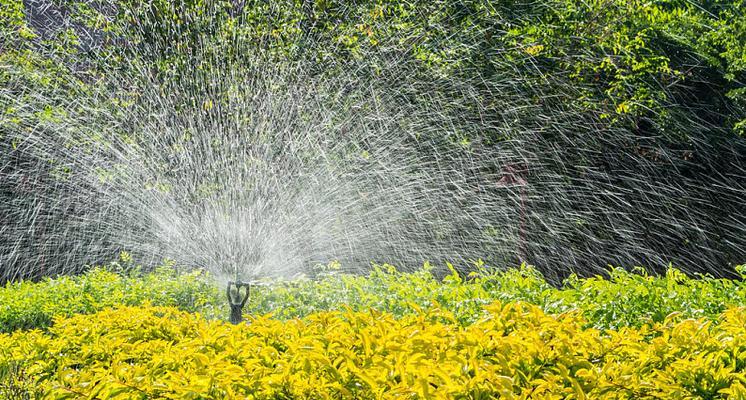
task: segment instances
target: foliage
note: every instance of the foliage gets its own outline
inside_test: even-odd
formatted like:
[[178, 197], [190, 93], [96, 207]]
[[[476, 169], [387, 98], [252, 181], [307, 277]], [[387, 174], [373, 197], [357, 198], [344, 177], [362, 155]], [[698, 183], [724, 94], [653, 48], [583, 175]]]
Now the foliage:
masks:
[[[22, 1], [4, 0], [0, 20], [5, 24], [0, 34], [14, 49], [4, 54], [8, 66], [28, 65], [22, 76], [30, 77], [41, 71], [52, 89], [71, 79], [85, 84], [87, 74], [105, 74], [143, 62], [153, 64], [161, 74], [178, 80], [178, 74], [196, 69], [207, 75], [230, 64], [243, 62], [251, 47], [270, 50], [277, 57], [293, 58], [310, 56], [319, 63], [319, 71], [350, 59], [367, 58], [374, 70], [380, 61], [374, 56], [380, 49], [421, 62], [428, 73], [443, 76], [465, 73], [488, 80], [510, 69], [520, 68], [529, 84], [548, 82], [545, 73], [568, 78], [578, 89], [572, 100], [613, 117], [627, 116], [667, 117], [666, 106], [694, 112], [727, 113], [720, 122], [738, 130], [742, 127], [745, 60], [743, 1], [720, 0], [701, 5], [681, 0], [636, 1], [620, 0], [583, 1], [575, 0], [549, 0], [534, 8], [510, 1], [475, 1], [467, 2], [429, 1], [401, 2], [397, 0], [349, 2], [342, 1], [230, 2], [213, 1], [153, 2], [145, 3], [122, 0], [100, 9], [79, 1], [64, 1], [54, 4], [67, 14], [59, 29], [47, 29], [43, 35], [33, 29]], [[726, 110], [703, 109], [702, 99], [714, 101]], [[87, 68], [69, 65], [80, 56], [90, 58]], [[192, 59], [199, 59], [199, 65], [191, 65]], [[47, 64], [33, 64], [43, 58]]]
[[207, 316], [214, 316], [223, 311], [221, 301], [217, 298], [222, 294], [207, 275], [199, 271], [181, 274], [168, 265], [157, 268], [154, 272], [141, 275], [135, 272], [125, 274], [112, 272], [110, 268], [94, 268], [88, 272], [79, 276], [63, 276], [53, 279], [48, 278], [38, 283], [27, 282], [9, 283], [0, 288], [0, 332], [9, 332], [20, 329], [45, 328], [51, 324], [55, 316], [69, 316], [75, 314], [89, 314], [106, 308], [123, 305], [139, 305], [145, 303], [156, 305], [173, 306], [186, 311], [198, 311]]
[[[483, 79], [488, 85], [520, 71], [522, 81], [510, 83], [526, 96], [547, 96], [546, 90], [600, 117], [660, 133], [686, 135], [689, 130], [677, 121], [699, 114], [712, 123], [741, 132], [746, 112], [743, 106], [745, 64], [743, 1], [721, 0], [704, 6], [681, 0], [639, 1], [617, 0], [586, 1], [572, 0], [549, 0], [531, 7], [510, 1], [425, 1], [405, 2], [390, 0], [353, 2], [339, 1], [247, 2], [239, 5], [223, 2], [158, 2], [150, 4], [123, 2], [114, 19], [125, 37], [137, 38], [129, 50], [145, 45], [146, 53], [164, 74], [177, 77], [181, 63], [190, 68], [189, 58], [201, 52], [199, 69], [207, 75], [232, 63], [243, 62], [243, 46], [269, 49], [273, 56], [288, 58], [310, 57], [316, 61], [319, 72], [351, 61], [367, 63], [373, 76], [386, 61], [380, 54], [394, 54], [400, 63], [420, 63], [423, 76], [448, 78]], [[656, 125], [642, 128], [642, 120], [650, 120]], [[490, 102], [490, 93], [484, 92], [482, 102]], [[128, 60], [143, 52], [125, 53]], [[130, 26], [131, 21], [141, 21], [136, 27]], [[573, 85], [569, 92], [561, 85]]]
[[575, 309], [580, 311], [592, 327], [604, 330], [663, 322], [668, 315], [678, 313], [687, 318], [705, 318], [715, 321], [727, 307], [746, 306], [746, 283], [740, 280], [720, 279], [704, 276], [690, 277], [675, 268], [670, 268], [664, 276], [647, 275], [642, 268], [632, 272], [619, 268], [612, 268], [608, 277], [579, 278], [573, 275], [560, 286], [553, 285], [546, 281], [538, 271], [529, 266], [504, 270], [482, 267], [463, 278], [455, 270], [441, 280], [434, 276], [429, 265], [415, 272], [399, 272], [393, 267], [385, 265], [376, 268], [367, 276], [342, 274], [328, 276], [318, 281], [303, 280], [279, 283], [258, 289], [247, 305], [248, 314], [272, 314], [275, 318], [285, 319], [305, 316], [318, 311], [351, 309], [357, 311], [372, 309], [391, 313], [397, 316], [409, 315], [434, 306], [452, 312], [460, 323], [467, 325], [481, 318], [481, 307], [494, 301], [509, 302], [521, 301], [537, 305], [549, 313], [556, 314]]
[[[744, 110], [726, 98], [736, 96], [736, 91], [743, 87], [744, 67], [743, 33], [738, 27], [744, 25], [743, 1], [718, 1], [704, 5], [678, 0], [643, 1], [607, 0], [588, 2], [572, 0], [549, 0], [540, 9], [538, 15], [527, 18], [507, 32], [520, 49], [535, 56], [537, 62], [549, 72], [568, 73], [581, 92], [577, 99], [589, 107], [600, 110], [606, 118], [628, 115], [652, 119], [662, 127], [661, 131], [682, 129], [678, 121], [669, 121], [672, 115], [681, 120], [690, 112], [706, 113], [708, 117], [734, 128], [738, 123], [737, 118], [745, 117]], [[719, 109], [702, 107], [691, 101], [702, 96], [711, 96], [718, 106], [728, 109], [733, 114], [725, 119], [716, 118]]]
[[736, 307], [723, 313], [717, 326], [705, 320], [671, 316], [661, 323], [641, 328], [626, 328], [604, 334], [592, 328], [575, 312], [553, 317], [526, 303], [497, 303], [486, 305], [484, 318], [467, 327], [459, 326], [450, 312], [437, 309], [397, 319], [392, 314], [375, 312], [322, 312], [285, 322], [260, 317], [236, 327], [166, 307], [128, 307], [100, 312], [94, 315], [58, 319], [48, 333], [36, 330], [0, 336], [0, 375], [4, 390], [24, 388], [53, 399], [76, 398], [128, 399], [167, 398], [214, 399], [230, 398], [280, 399], [295, 398], [387, 398], [402, 397], [427, 399], [454, 398], [574, 398], [623, 399], [656, 398], [744, 398], [746, 309]]
[[[740, 280], [717, 279], [703, 276], [693, 278], [672, 267], [664, 276], [650, 276], [641, 271], [629, 272], [622, 269], [611, 269], [609, 278], [597, 277], [583, 279], [573, 276], [560, 286], [551, 285], [534, 268], [526, 266], [514, 269], [494, 270], [484, 266], [463, 278], [455, 271], [442, 278], [436, 276], [429, 265], [414, 272], [400, 272], [390, 265], [374, 267], [370, 275], [327, 274], [315, 280], [278, 281], [254, 288], [245, 312], [250, 315], [270, 315], [278, 321], [307, 316], [317, 312], [335, 310], [366, 311], [372, 309], [401, 317], [437, 308], [451, 312], [459, 323], [466, 326], [484, 317], [482, 307], [495, 301], [532, 303], [551, 315], [578, 309], [592, 327], [603, 330], [663, 322], [667, 316], [676, 313], [688, 318], [704, 318], [715, 322], [727, 307], [746, 306], [746, 285]], [[114, 263], [105, 268], [95, 268], [85, 274], [74, 277], [65, 276], [36, 283], [26, 282], [8, 284], [0, 289], [0, 332], [49, 327], [55, 316], [69, 316], [79, 313], [90, 314], [109, 307], [147, 304], [173, 306], [186, 311], [197, 312], [209, 318], [227, 318], [228, 308], [223, 291], [211, 275], [198, 271], [180, 274], [173, 266], [163, 266], [150, 273], [122, 272], [127, 266]]]

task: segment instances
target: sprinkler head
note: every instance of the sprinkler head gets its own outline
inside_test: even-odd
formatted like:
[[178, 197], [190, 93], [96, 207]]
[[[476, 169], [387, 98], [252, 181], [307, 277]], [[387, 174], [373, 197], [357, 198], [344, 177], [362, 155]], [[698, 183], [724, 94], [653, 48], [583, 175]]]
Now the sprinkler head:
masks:
[[[230, 308], [230, 322], [235, 325], [241, 323], [243, 319], [242, 314], [242, 310], [248, 299], [250, 294], [251, 283], [236, 281], [229, 281], [226, 292]], [[244, 294], [241, 293], [241, 288], [244, 288]]]

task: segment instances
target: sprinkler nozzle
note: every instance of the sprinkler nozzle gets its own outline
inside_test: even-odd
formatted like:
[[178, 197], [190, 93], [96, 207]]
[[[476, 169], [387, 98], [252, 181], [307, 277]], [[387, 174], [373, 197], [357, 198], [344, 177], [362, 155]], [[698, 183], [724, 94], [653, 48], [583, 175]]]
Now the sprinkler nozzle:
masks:
[[[230, 307], [230, 322], [235, 325], [241, 323], [243, 319], [242, 310], [248, 299], [250, 294], [251, 283], [236, 281], [230, 281], [228, 284], [226, 293]], [[243, 296], [241, 293], [242, 286], [244, 290]], [[230, 289], [234, 286], [234, 290]]]

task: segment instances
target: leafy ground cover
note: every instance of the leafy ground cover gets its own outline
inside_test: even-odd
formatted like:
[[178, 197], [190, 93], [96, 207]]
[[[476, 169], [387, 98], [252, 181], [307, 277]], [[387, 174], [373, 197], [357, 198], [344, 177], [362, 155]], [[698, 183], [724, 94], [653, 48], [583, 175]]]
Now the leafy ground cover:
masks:
[[212, 279], [207, 275], [198, 271], [182, 274], [167, 266], [158, 267], [154, 272], [145, 274], [115, 272], [118, 266], [114, 264], [104, 268], [95, 268], [84, 274], [77, 276], [62, 276], [52, 279], [48, 278], [38, 283], [27, 282], [9, 283], [4, 287], [0, 287], [0, 332], [11, 332], [18, 329], [45, 328], [51, 324], [54, 316], [69, 316], [77, 314], [89, 314], [107, 308], [125, 305], [139, 305], [147, 302], [152, 305], [173, 306], [186, 311], [199, 312], [208, 317], [215, 317], [223, 312], [219, 290]]
[[726, 310], [715, 325], [704, 319], [667, 318], [663, 323], [603, 332], [589, 327], [578, 311], [552, 316], [527, 303], [495, 303], [486, 306], [483, 319], [464, 327], [451, 312], [435, 309], [399, 318], [390, 313], [345, 311], [319, 312], [302, 319], [281, 321], [263, 316], [238, 326], [165, 307], [128, 307], [56, 320], [48, 332], [33, 330], [0, 335], [0, 370], [6, 379], [6, 391], [41, 393], [52, 399], [74, 398], [133, 399], [170, 398], [176, 399], [401, 398], [438, 399], [454, 398], [473, 399], [504, 398], [539, 399], [744, 398], [746, 394], [746, 308]]
[[558, 286], [550, 284], [531, 266], [497, 271], [481, 265], [466, 277], [453, 270], [442, 279], [428, 265], [414, 272], [401, 272], [387, 265], [374, 268], [369, 275], [336, 274], [325, 270], [319, 279], [281, 282], [257, 288], [245, 310], [252, 323], [233, 327], [222, 320], [227, 312], [222, 287], [206, 272], [179, 273], [169, 264], [149, 273], [125, 273], [115, 264], [77, 276], [8, 284], [0, 292], [0, 398], [268, 398], [494, 398], [746, 398], [746, 285], [742, 281], [688, 276], [672, 267], [664, 276], [650, 276], [640, 271], [611, 270], [608, 278], [571, 278]]
[[[688, 318], [707, 318], [715, 322], [728, 307], [746, 306], [746, 283], [739, 280], [717, 279], [704, 276], [690, 277], [673, 267], [663, 276], [650, 276], [640, 270], [629, 272], [622, 269], [611, 269], [609, 277], [580, 278], [572, 277], [559, 286], [550, 284], [531, 266], [497, 271], [483, 266], [467, 276], [461, 276], [454, 272], [440, 280], [428, 265], [414, 272], [401, 272], [390, 266], [375, 267], [369, 275], [328, 274], [321, 279], [280, 282], [256, 289], [245, 309], [251, 315], [271, 314], [273, 318], [282, 320], [306, 316], [319, 311], [351, 309], [357, 311], [378, 310], [399, 317], [434, 308], [451, 311], [461, 324], [467, 325], [483, 317], [483, 306], [495, 301], [508, 302], [522, 301], [537, 305], [547, 313], [555, 314], [578, 309], [591, 327], [607, 329], [661, 322], [673, 312]], [[150, 273], [117, 273], [118, 264], [104, 268], [96, 268], [79, 276], [65, 276], [36, 283], [27, 282], [8, 284], [0, 289], [0, 332], [11, 332], [18, 329], [43, 328], [50, 326], [54, 317], [94, 312], [119, 305], [152, 305], [173, 306], [188, 312], [198, 312], [208, 318], [226, 318], [228, 309], [223, 290], [207, 272], [178, 273], [172, 266], [163, 266]]]
[[727, 307], [746, 306], [746, 283], [739, 280], [720, 279], [704, 276], [691, 277], [672, 267], [662, 276], [647, 275], [641, 268], [630, 272], [620, 268], [611, 269], [609, 277], [580, 278], [572, 276], [559, 286], [551, 285], [535, 269], [526, 266], [504, 270], [494, 270], [482, 266], [466, 277], [461, 277], [454, 271], [442, 280], [435, 277], [430, 266], [414, 272], [400, 272], [390, 266], [377, 267], [367, 276], [339, 274], [317, 281], [294, 281], [262, 289], [247, 307], [255, 314], [271, 313], [281, 319], [300, 317], [322, 310], [351, 308], [360, 312], [369, 309], [390, 312], [398, 316], [416, 313], [421, 309], [436, 307], [451, 311], [462, 324], [468, 324], [482, 318], [482, 306], [496, 301], [509, 302], [521, 301], [537, 305], [548, 313], [559, 313], [578, 309], [594, 328], [607, 329], [661, 322], [671, 313], [679, 313], [688, 318], [704, 317], [715, 321]]

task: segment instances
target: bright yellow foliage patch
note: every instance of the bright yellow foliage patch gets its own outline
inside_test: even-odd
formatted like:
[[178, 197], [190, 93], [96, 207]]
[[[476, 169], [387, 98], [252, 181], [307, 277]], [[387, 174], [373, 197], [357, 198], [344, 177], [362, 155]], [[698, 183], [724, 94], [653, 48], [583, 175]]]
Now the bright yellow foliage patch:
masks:
[[32, 387], [50, 398], [183, 399], [377, 398], [426, 399], [462, 398], [467, 399], [530, 399], [746, 398], [746, 308], [730, 309], [716, 326], [702, 320], [679, 320], [673, 315], [662, 325], [603, 333], [594, 329], [584, 329], [584, 319], [573, 313], [550, 317], [531, 304], [495, 304], [487, 306], [487, 318], [464, 328], [448, 313], [437, 311], [397, 319], [389, 314], [374, 312], [325, 312], [286, 322], [260, 317], [245, 325], [233, 326], [166, 307], [127, 307], [57, 320], [49, 332], [31, 331], [0, 335], [0, 384]]

